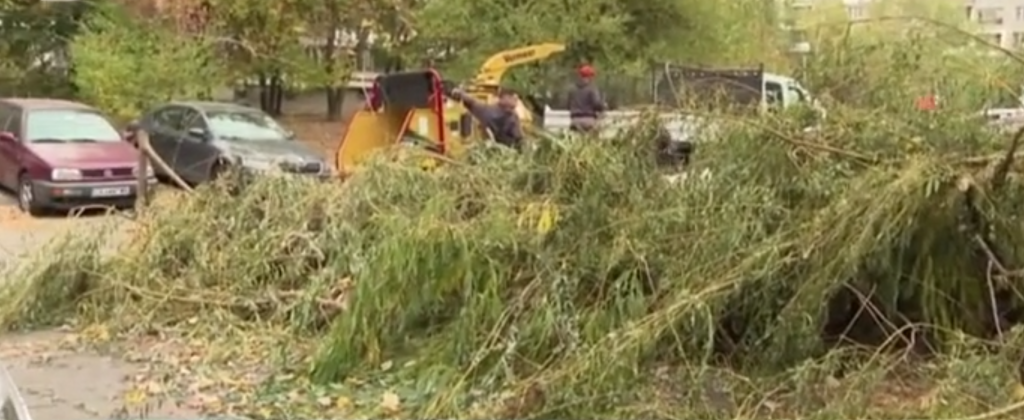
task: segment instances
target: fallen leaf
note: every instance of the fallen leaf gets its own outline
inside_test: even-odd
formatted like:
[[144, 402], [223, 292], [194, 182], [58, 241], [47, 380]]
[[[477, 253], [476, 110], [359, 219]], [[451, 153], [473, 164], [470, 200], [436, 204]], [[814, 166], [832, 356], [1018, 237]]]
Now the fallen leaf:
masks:
[[200, 377], [188, 387], [188, 390], [193, 393], [197, 393], [204, 390], [208, 389], [212, 387], [216, 384], [212, 379], [205, 377]]
[[195, 396], [193, 408], [195, 408], [213, 411], [219, 411], [223, 404], [221, 400], [218, 396], [214, 395], [204, 394], [199, 395]]
[[536, 230], [539, 235], [544, 235], [548, 233], [553, 229], [558, 217], [557, 209], [548, 203], [544, 203], [539, 216], [536, 227]]
[[1013, 393], [1014, 397], [1018, 400], [1024, 400], [1024, 384], [1018, 383], [1017, 383], [1014, 389]]
[[380, 408], [387, 414], [396, 414], [401, 411], [401, 401], [399, 396], [393, 392], [389, 391], [383, 394], [380, 404]]
[[150, 381], [145, 384], [145, 391], [150, 395], [155, 395], [163, 393], [163, 386], [158, 383], [154, 381]]
[[344, 411], [348, 411], [353, 407], [353, 403], [351, 399], [345, 396], [340, 396], [334, 401], [334, 406], [337, 410]]
[[93, 342], [100, 343], [108, 342], [110, 339], [110, 332], [106, 325], [100, 324], [93, 324], [82, 330], [81, 337]]
[[381, 364], [380, 368], [382, 371], [386, 371], [390, 370], [393, 366], [393, 362], [389, 360]]
[[78, 334], [69, 334], [65, 336], [61, 340], [63, 345], [72, 346], [76, 346], [80, 344], [81, 339]]
[[126, 405], [132, 406], [136, 406], [143, 405], [147, 400], [147, 394], [141, 388], [133, 387], [124, 394], [123, 398]]
[[317, 404], [321, 406], [322, 407], [328, 407], [333, 405], [333, 400], [329, 397], [324, 396], [317, 399]]

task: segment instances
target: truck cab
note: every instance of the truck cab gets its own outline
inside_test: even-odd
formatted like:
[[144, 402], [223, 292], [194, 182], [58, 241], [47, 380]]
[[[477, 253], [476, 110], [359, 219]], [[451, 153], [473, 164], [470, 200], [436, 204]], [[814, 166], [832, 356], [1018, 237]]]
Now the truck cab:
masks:
[[795, 105], [802, 104], [814, 105], [814, 101], [807, 90], [797, 81], [791, 77], [770, 73], [765, 73], [763, 79], [763, 87], [764, 97], [763, 102], [766, 106], [781, 105], [781, 108], [789, 108]]
[[820, 107], [805, 88], [794, 78], [778, 74], [765, 72], [762, 67], [743, 69], [707, 69], [663, 63], [653, 68], [652, 87], [655, 103], [663, 106], [682, 107], [695, 104], [709, 106], [721, 105], [754, 107], [762, 112], [802, 105], [817, 109], [820, 113]]

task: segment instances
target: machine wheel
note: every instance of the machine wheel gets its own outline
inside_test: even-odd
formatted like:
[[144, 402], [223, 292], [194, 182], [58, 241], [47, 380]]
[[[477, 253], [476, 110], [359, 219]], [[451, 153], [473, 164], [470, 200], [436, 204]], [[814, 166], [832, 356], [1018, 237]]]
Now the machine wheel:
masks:
[[40, 216], [43, 212], [43, 207], [38, 201], [34, 193], [34, 184], [25, 172], [19, 176], [19, 180], [17, 194], [19, 209], [24, 212], [33, 216]]

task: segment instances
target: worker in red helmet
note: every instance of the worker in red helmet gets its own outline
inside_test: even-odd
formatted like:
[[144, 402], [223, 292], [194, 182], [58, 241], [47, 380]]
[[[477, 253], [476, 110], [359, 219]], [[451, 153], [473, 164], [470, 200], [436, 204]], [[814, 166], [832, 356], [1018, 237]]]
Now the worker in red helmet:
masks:
[[594, 82], [596, 71], [591, 65], [584, 65], [578, 68], [578, 79], [573, 89], [568, 94], [568, 107], [570, 115], [570, 130], [577, 132], [592, 132], [596, 127], [599, 116], [607, 109], [607, 105]]

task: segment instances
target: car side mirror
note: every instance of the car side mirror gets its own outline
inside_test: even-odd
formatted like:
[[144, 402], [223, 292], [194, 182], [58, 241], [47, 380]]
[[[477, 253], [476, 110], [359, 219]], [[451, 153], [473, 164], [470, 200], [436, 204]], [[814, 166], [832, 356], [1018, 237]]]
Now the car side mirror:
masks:
[[198, 127], [193, 127], [188, 129], [188, 134], [189, 136], [202, 141], [210, 141], [210, 136], [209, 132], [202, 128]]

